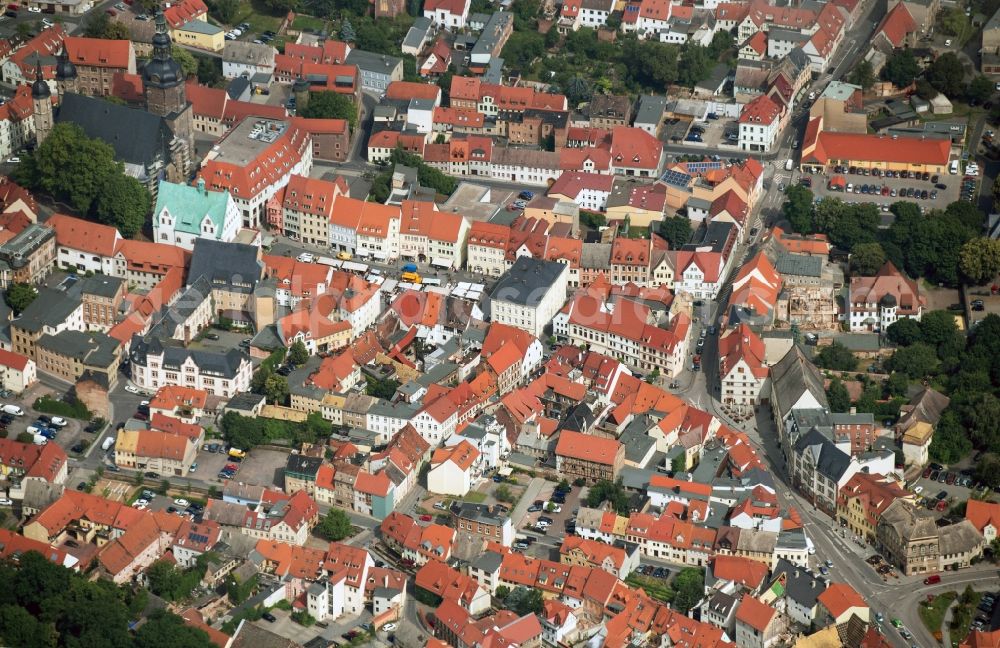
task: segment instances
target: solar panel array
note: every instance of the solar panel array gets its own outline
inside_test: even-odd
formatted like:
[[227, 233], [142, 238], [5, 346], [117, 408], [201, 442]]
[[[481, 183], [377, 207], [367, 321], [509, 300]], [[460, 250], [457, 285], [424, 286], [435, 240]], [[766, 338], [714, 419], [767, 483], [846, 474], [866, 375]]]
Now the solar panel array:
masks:
[[723, 163], [720, 161], [704, 161], [702, 162], [688, 162], [687, 165], [688, 169], [693, 173], [698, 174], [702, 174], [708, 171], [723, 168]]
[[681, 187], [685, 187], [689, 185], [691, 178], [689, 174], [674, 170], [667, 170], [660, 179], [670, 185]]
[[194, 533], [189, 533], [189, 538], [192, 542], [196, 543], [201, 544], [207, 543], [208, 539], [208, 536], [200, 534]]

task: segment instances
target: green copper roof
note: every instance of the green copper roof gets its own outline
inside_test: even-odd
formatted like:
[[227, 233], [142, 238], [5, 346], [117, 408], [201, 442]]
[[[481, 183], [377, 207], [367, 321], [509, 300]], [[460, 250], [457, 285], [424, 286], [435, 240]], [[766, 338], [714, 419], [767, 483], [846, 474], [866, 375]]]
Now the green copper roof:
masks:
[[217, 235], [223, 232], [229, 195], [228, 191], [217, 191], [207, 190], [201, 182], [197, 186], [177, 184], [160, 180], [154, 217], [158, 219], [164, 208], [175, 218], [175, 230], [195, 235], [201, 235], [201, 224], [206, 216], [212, 220]]

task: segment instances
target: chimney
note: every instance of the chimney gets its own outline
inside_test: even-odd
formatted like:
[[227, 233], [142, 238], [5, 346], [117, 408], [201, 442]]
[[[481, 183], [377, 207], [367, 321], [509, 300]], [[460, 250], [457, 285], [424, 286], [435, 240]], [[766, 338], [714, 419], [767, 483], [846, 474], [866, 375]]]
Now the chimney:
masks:
[[200, 193], [207, 195], [206, 183], [203, 177], [199, 177], [197, 183], [197, 188]]
[[857, 414], [857, 411], [856, 406], [851, 406], [849, 411], [851, 415], [853, 415]]

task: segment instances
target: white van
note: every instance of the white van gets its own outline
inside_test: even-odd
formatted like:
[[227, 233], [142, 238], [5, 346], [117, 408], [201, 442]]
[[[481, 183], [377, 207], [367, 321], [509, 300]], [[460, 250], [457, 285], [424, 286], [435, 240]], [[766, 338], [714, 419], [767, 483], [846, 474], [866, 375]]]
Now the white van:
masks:
[[790, 171], [792, 170], [794, 166], [794, 161], [791, 159], [786, 160], [785, 169], [786, 171]]
[[957, 175], [959, 171], [959, 159], [955, 159], [951, 161], [949, 171], [951, 175]]
[[48, 439], [44, 436], [40, 434], [33, 434], [33, 443], [40, 446], [48, 444]]
[[101, 447], [103, 451], [107, 451], [115, 442], [115, 438], [110, 436], [104, 440]]
[[16, 416], [22, 416], [24, 412], [21, 408], [15, 405], [11, 404], [7, 404], [2, 407], [2, 411], [5, 413]]

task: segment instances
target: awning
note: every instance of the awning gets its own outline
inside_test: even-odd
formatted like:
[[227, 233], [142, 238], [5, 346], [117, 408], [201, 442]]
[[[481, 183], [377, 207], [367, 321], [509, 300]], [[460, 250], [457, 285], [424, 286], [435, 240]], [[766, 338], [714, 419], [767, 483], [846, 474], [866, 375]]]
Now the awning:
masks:
[[500, 475], [505, 477], [509, 476], [513, 473], [513, 469], [510, 466], [506, 466], [499, 469], [498, 472]]
[[381, 261], [385, 261], [389, 258], [388, 257], [387, 255], [381, 252], [373, 252], [372, 254], [373, 258], [374, 258]]
[[431, 261], [431, 265], [438, 267], [445, 268], [449, 268], [452, 266], [452, 262], [446, 258], [438, 257], [434, 257]]

